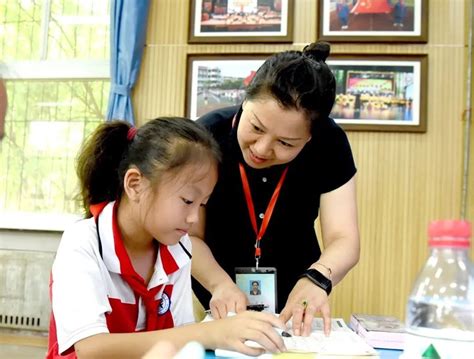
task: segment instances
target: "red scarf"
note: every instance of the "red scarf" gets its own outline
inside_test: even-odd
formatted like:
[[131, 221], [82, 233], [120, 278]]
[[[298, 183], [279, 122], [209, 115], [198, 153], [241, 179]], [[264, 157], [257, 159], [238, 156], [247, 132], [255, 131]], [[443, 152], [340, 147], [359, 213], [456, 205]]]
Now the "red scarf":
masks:
[[[169, 301], [172, 295], [173, 285], [166, 285], [164, 289], [162, 298], [155, 300], [156, 295], [162, 290], [164, 284], [148, 289], [146, 282], [134, 269], [123, 242], [117, 221], [117, 209], [118, 201], [114, 205], [112, 222], [115, 251], [117, 256], [120, 260], [120, 274], [123, 279], [132, 289], [137, 299], [141, 297], [146, 309], [146, 327], [145, 331], [150, 331], [175, 327], [169, 306]], [[159, 244], [159, 255], [165, 271], [168, 274], [172, 273], [179, 269], [168, 249], [165, 245]], [[90, 206], [90, 210], [93, 215], [96, 222], [101, 212], [108, 203], [104, 202]], [[107, 321], [109, 329], [113, 329], [115, 320], [124, 320], [121, 315], [115, 315], [113, 310], [107, 317]], [[109, 299], [112, 309], [114, 306], [113, 300]], [[159, 314], [162, 309], [166, 309], [165, 313]]]

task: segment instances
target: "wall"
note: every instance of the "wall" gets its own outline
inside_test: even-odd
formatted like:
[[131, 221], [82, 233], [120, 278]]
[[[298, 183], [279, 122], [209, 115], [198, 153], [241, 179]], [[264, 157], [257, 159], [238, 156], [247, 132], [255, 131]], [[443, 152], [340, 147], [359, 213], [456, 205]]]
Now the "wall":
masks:
[[[331, 297], [333, 315], [347, 318], [353, 312], [383, 313], [404, 317], [405, 303], [414, 278], [427, 257], [426, 230], [428, 222], [433, 219], [459, 217], [463, 158], [462, 147], [464, 92], [466, 77], [466, 53], [467, 29], [465, 12], [469, 0], [430, 0], [429, 5], [429, 42], [425, 44], [341, 44], [332, 46], [332, 53], [428, 54], [427, 132], [423, 134], [401, 133], [348, 132], [358, 167], [358, 198], [362, 251], [360, 263], [336, 289]], [[269, 53], [289, 49], [300, 49], [308, 43], [316, 40], [318, 15], [317, 0], [295, 0], [294, 25], [294, 43], [282, 45], [248, 44], [234, 45], [187, 45], [189, 0], [152, 0], [143, 65], [134, 95], [135, 110], [139, 122], [160, 115], [185, 115], [186, 55], [194, 53]], [[474, 213], [472, 199], [468, 218], [472, 221]]]
[[23, 329], [44, 331], [48, 330], [50, 312], [49, 289], [49, 279], [51, 268], [60, 238], [61, 233], [55, 232], [8, 230], [0, 230], [0, 328]]
[[[468, 156], [466, 159], [469, 167], [468, 175], [467, 188], [468, 193], [467, 197], [469, 200], [466, 207], [466, 216], [472, 220], [474, 217], [474, 128], [473, 124], [474, 117], [474, 113], [472, 110], [474, 95], [474, 82], [471, 75], [470, 92], [470, 104], [465, 104], [466, 110], [470, 105], [470, 127], [468, 136], [468, 140], [470, 145]], [[470, 20], [469, 16], [469, 11], [474, 8], [474, 3], [467, 3], [466, 9], [466, 13], [468, 13], [466, 16], [467, 21], [466, 22]], [[471, 74], [474, 69], [474, 56], [471, 57]], [[467, 23], [466, 30], [466, 38], [469, 39], [469, 24]], [[474, 37], [474, 25], [470, 24], [472, 35]], [[474, 249], [472, 245], [471, 249], [474, 254]], [[465, 120], [462, 126], [466, 126]], [[466, 70], [466, 79], [468, 74]]]

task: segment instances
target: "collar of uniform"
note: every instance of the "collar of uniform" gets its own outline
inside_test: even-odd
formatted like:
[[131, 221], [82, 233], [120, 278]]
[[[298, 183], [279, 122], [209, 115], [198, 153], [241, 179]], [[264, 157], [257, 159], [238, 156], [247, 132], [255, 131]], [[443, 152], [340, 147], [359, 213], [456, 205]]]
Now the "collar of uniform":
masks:
[[[123, 243], [122, 236], [118, 226], [116, 212], [117, 202], [114, 201], [107, 204], [99, 216], [99, 230], [103, 253], [103, 260], [108, 270], [115, 273], [134, 276], [139, 276], [134, 269], [130, 259]], [[159, 244], [159, 254], [155, 263], [154, 273], [148, 287], [153, 287], [167, 281], [169, 275], [177, 271], [191, 261], [191, 242], [187, 235], [181, 238], [180, 243], [170, 246]]]
[[155, 266], [155, 271], [149, 283], [149, 288], [162, 284], [168, 281], [168, 277], [191, 262], [191, 242], [189, 236], [185, 234], [176, 245], [168, 246], [161, 244], [159, 246], [159, 254]]

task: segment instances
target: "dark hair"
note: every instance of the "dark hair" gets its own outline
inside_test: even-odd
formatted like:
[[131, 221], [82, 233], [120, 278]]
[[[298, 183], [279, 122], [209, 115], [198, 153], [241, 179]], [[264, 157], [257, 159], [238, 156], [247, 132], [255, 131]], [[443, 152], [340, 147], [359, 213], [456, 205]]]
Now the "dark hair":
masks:
[[307, 113], [313, 127], [315, 120], [327, 117], [331, 111], [335, 100], [335, 77], [325, 61], [330, 52], [330, 45], [325, 42], [319, 41], [308, 45], [301, 51], [288, 51], [277, 53], [268, 58], [258, 70], [246, 90], [246, 99], [251, 100], [266, 96], [271, 96], [285, 108], [290, 109], [302, 110]]
[[201, 125], [188, 119], [171, 117], [150, 120], [136, 131], [135, 135], [130, 139], [129, 132], [131, 125], [123, 121], [115, 121], [107, 122], [99, 126], [89, 139], [85, 142], [79, 154], [76, 171], [80, 182], [80, 192], [87, 217], [90, 217], [89, 206], [93, 204], [120, 199], [123, 192], [123, 182], [126, 171], [132, 166], [137, 167], [144, 176], [150, 180], [152, 184], [156, 184], [164, 172], [171, 171], [178, 171], [183, 167], [189, 164], [199, 164], [209, 160], [220, 161], [220, 151], [218, 145], [210, 133]]

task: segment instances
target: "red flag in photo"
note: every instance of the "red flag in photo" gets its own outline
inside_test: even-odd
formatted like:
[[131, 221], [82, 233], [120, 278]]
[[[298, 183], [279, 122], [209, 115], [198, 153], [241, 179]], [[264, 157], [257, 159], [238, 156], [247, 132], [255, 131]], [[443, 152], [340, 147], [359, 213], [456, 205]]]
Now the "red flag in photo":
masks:
[[251, 82], [255, 76], [256, 73], [257, 72], [252, 70], [248, 76], [244, 78], [243, 83], [246, 88]]

